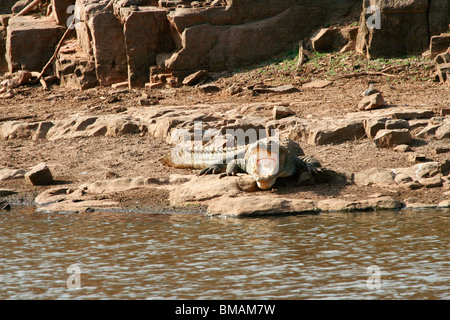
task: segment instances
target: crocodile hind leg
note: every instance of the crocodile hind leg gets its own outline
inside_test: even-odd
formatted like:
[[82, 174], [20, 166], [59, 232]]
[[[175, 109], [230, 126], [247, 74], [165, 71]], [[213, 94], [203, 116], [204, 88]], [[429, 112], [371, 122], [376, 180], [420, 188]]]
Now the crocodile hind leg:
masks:
[[304, 156], [300, 156], [299, 159], [304, 165], [306, 168], [306, 170], [312, 174], [316, 174], [321, 171], [321, 166], [320, 162], [316, 159], [311, 157]]
[[311, 157], [303, 156], [299, 156], [298, 159], [299, 171], [298, 169], [299, 174], [298, 179], [298, 184], [304, 184], [305, 182], [314, 183], [315, 179], [314, 177], [318, 175], [322, 170], [321, 165], [319, 161]]
[[198, 173], [197, 176], [201, 176], [209, 174], [218, 174], [223, 172], [226, 170], [227, 166], [226, 164], [215, 164], [210, 166], [209, 166], [206, 168], [205, 168]]

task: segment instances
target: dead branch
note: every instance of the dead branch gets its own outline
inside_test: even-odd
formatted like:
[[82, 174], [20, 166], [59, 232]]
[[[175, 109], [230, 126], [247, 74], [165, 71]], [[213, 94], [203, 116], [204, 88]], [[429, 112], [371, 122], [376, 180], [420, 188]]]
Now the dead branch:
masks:
[[18, 13], [17, 12], [16, 16], [21, 16], [26, 14], [30, 11], [43, 0], [35, 0], [32, 2], [24, 8]]
[[390, 74], [383, 72], [357, 72], [359, 73], [355, 73], [346, 75], [339, 76], [333, 79], [332, 81], [335, 81], [341, 79], [347, 78], [351, 78], [363, 76], [382, 76], [393, 77], [397, 77], [397, 75]]
[[297, 71], [301, 68], [303, 64], [306, 60], [304, 53], [303, 44], [303, 40], [300, 40], [299, 43], [299, 56], [296, 68]]
[[52, 63], [57, 56], [60, 49], [65, 39], [72, 29], [73, 24], [74, 26], [75, 19], [73, 19], [71, 23], [61, 38], [52, 56], [44, 67], [40, 73], [34, 81], [35, 84], [39, 81], [43, 86], [45, 91], [46, 90], [48, 89], [47, 84], [46, 84], [44, 79], [42, 79], [43, 76], [46, 71]]
[[16, 116], [4, 117], [0, 118], [0, 122], [13, 121], [19, 120], [32, 119], [36, 117], [37, 116], [32, 115], [28, 115], [26, 116]]

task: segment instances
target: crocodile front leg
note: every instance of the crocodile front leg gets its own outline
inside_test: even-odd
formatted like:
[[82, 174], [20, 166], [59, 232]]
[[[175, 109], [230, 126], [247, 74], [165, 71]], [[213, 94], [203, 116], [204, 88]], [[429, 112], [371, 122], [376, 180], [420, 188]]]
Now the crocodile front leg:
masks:
[[225, 164], [219, 163], [221, 164], [216, 164], [209, 166], [206, 168], [205, 168], [198, 173], [197, 176], [201, 176], [209, 174], [218, 174], [224, 172], [227, 167], [227, 165]]
[[238, 172], [242, 171], [239, 165], [237, 160], [233, 160], [228, 163], [226, 168], [226, 172], [221, 174], [220, 177], [221, 178], [225, 177], [226, 176], [236, 176]]

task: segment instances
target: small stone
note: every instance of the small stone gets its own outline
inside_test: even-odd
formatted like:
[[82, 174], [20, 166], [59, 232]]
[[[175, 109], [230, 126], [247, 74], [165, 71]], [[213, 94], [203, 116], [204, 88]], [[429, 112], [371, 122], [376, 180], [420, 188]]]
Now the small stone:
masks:
[[273, 119], [277, 120], [280, 119], [288, 117], [295, 114], [296, 113], [289, 108], [290, 107], [282, 106], [274, 106], [273, 109]]
[[429, 119], [429, 123], [432, 125], [442, 125], [444, 122], [444, 117], [431, 117], [433, 118]]
[[128, 81], [124, 81], [126, 82], [121, 82], [112, 84], [111, 87], [113, 89], [128, 89], [129, 86]]
[[107, 99], [107, 103], [114, 103], [122, 100], [118, 97], [119, 96], [114, 95], [112, 96], [111, 97]]
[[232, 86], [227, 89], [227, 93], [231, 95], [236, 95], [238, 93], [242, 92], [242, 86], [238, 84], [233, 84]]
[[112, 171], [107, 171], [105, 174], [105, 179], [108, 180], [119, 178], [121, 177], [116, 173]]
[[443, 182], [440, 175], [439, 175], [428, 178], [422, 179], [421, 178], [420, 183], [427, 188], [443, 187]]
[[415, 135], [420, 138], [425, 138], [430, 136], [434, 136], [436, 133], [437, 129], [441, 127], [443, 125], [430, 125], [430, 124], [424, 128], [418, 133]]
[[409, 123], [406, 120], [402, 119], [389, 119], [391, 120], [387, 120], [385, 124], [385, 129], [402, 129], [407, 128], [405, 129], [410, 129]]
[[259, 189], [256, 182], [251, 176], [247, 175], [242, 175], [244, 176], [240, 176], [237, 182], [238, 187], [243, 191], [248, 192], [255, 192], [259, 190]]
[[444, 124], [438, 128], [435, 135], [437, 139], [441, 139], [450, 138], [450, 124]]
[[413, 154], [409, 156], [409, 161], [413, 163], [422, 162], [427, 162], [431, 161], [430, 159], [426, 158], [426, 155], [422, 154]]
[[199, 87], [197, 88], [204, 93], [215, 93], [221, 91], [221, 90], [218, 86], [210, 84], [206, 84]]
[[408, 129], [394, 129], [390, 130], [387, 129], [378, 131], [374, 139], [375, 144], [379, 148], [388, 148], [403, 144], [409, 144], [412, 140], [411, 134]]
[[438, 147], [436, 147], [434, 151], [435, 151], [436, 155], [437, 154], [447, 153], [450, 152], [450, 148]]
[[303, 88], [323, 88], [333, 83], [331, 82], [333, 81], [325, 80], [315, 80], [308, 83], [302, 85]]
[[379, 108], [384, 106], [385, 102], [380, 92], [370, 95], [365, 97], [359, 102], [358, 107], [359, 110], [371, 110]]
[[402, 145], [397, 145], [393, 150], [397, 152], [408, 152], [412, 150], [410, 146], [405, 144], [400, 144]]
[[208, 76], [208, 72], [205, 70], [200, 70], [186, 77], [182, 82], [183, 85], [186, 85], [191, 86], [196, 84], [203, 80], [205, 80]]
[[65, 97], [61, 94], [52, 94], [48, 96], [44, 99], [48, 101], [59, 99], [57, 98], [61, 98]]
[[253, 92], [260, 93], [272, 93], [285, 94], [297, 92], [300, 90], [291, 84], [283, 85], [275, 87], [267, 85], [262, 84], [258, 84], [253, 87]]
[[139, 101], [139, 105], [142, 106], [146, 106], [155, 105], [159, 104], [159, 101], [156, 99], [140, 98]]
[[17, 74], [12, 79], [8, 80], [8, 87], [11, 88], [15, 88], [24, 84], [28, 82], [31, 78], [31, 72], [30, 72], [26, 70], [21, 70], [17, 72]]
[[365, 90], [362, 94], [362, 96], [369, 96], [373, 94], [380, 93], [380, 91], [376, 89], [374, 89], [373, 84], [370, 84], [368, 89]]
[[163, 83], [165, 82], [158, 82], [154, 83], [147, 83], [145, 84], [145, 88], [150, 90], [155, 89], [163, 88], [165, 84]]
[[14, 97], [14, 94], [10, 91], [6, 92], [0, 94], [0, 99], [9, 99]]
[[413, 181], [406, 184], [406, 185], [409, 189], [414, 190], [415, 190], [419, 189], [423, 187], [423, 185], [417, 181]]
[[54, 181], [51, 173], [49, 169], [45, 163], [40, 163], [25, 174], [25, 180], [33, 185], [50, 185], [54, 183]]

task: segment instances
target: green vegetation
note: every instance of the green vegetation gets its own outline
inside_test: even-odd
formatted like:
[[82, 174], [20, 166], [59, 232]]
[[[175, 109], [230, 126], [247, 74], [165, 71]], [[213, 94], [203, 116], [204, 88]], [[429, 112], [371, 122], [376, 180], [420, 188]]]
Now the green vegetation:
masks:
[[389, 81], [402, 81], [406, 80], [419, 81], [429, 81], [433, 67], [432, 62], [421, 57], [411, 56], [396, 58], [380, 58], [369, 60], [363, 56], [354, 51], [350, 51], [345, 53], [333, 52], [327, 53], [311, 52], [307, 52], [308, 59], [303, 65], [300, 70], [297, 70], [298, 56], [298, 49], [290, 51], [283, 55], [269, 60], [254, 67], [235, 71], [234, 73], [248, 73], [250, 78], [261, 77], [269, 79], [274, 79], [275, 82], [282, 83], [293, 81], [294, 77], [302, 82], [308, 81], [312, 78], [321, 79], [334, 79], [340, 76], [347, 76], [357, 73], [367, 73], [368, 75], [376, 73], [385, 73], [392, 76], [387, 76]]

